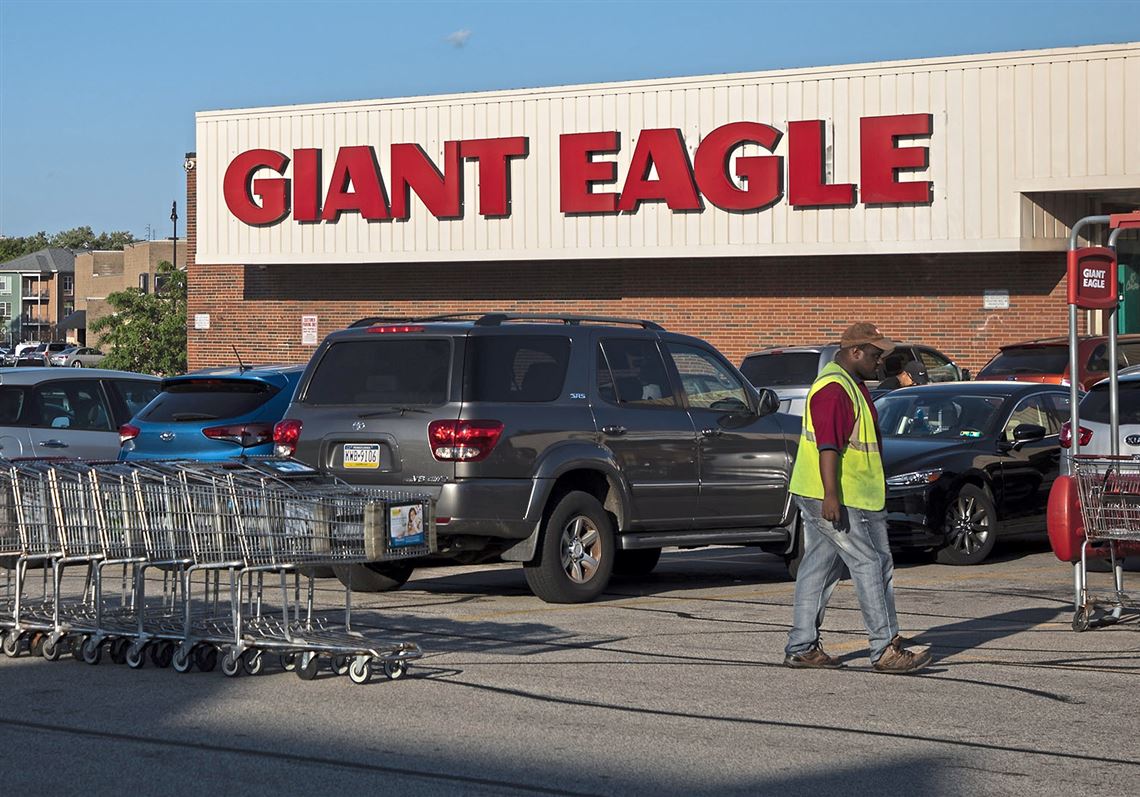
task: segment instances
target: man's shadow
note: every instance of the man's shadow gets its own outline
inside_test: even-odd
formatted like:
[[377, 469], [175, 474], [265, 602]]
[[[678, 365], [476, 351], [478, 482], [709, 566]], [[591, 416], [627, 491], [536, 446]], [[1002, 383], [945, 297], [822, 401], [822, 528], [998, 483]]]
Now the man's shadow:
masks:
[[1057, 605], [1045, 607], [1034, 607], [1009, 611], [983, 617], [960, 620], [926, 630], [910, 638], [913, 645], [929, 645], [937, 660], [960, 652], [983, 647], [1010, 636], [1031, 631], [1037, 626], [1047, 623], [1053, 623], [1071, 617], [1072, 610], [1068, 606]]

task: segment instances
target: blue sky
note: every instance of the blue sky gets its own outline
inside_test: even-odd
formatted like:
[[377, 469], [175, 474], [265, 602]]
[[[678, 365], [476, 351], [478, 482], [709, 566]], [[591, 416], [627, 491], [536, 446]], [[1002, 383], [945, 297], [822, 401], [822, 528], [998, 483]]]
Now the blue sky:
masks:
[[151, 224], [157, 237], [170, 236], [169, 203], [184, 205], [183, 153], [194, 150], [194, 112], [201, 110], [691, 75], [1140, 40], [1140, 0], [936, 2], [618, 2], [305, 2], [199, 1], [75, 2], [0, 0], [0, 235], [20, 235], [90, 225], [96, 230], [127, 230], [142, 238]]

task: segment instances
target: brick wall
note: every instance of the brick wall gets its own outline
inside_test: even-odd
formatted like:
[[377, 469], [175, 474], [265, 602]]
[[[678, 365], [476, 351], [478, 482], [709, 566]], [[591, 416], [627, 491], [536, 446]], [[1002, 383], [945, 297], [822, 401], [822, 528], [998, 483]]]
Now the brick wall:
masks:
[[[320, 337], [367, 315], [420, 315], [453, 311], [496, 311], [567, 312], [633, 316], [655, 320], [669, 329], [704, 337], [735, 361], [759, 346], [832, 341], [851, 322], [871, 319], [892, 337], [932, 344], [976, 372], [1003, 343], [1067, 332], [1067, 314], [1064, 302], [1064, 257], [1062, 253], [978, 254], [796, 258], [713, 259], [446, 264], [287, 266], [191, 266], [189, 274], [189, 367], [233, 363], [233, 344], [246, 362], [306, 361], [315, 347], [300, 346], [300, 315], [318, 314]], [[1009, 310], [982, 310], [985, 288], [1009, 290]], [[193, 330], [194, 313], [210, 313], [210, 330]], [[193, 226], [189, 227], [193, 263]]]

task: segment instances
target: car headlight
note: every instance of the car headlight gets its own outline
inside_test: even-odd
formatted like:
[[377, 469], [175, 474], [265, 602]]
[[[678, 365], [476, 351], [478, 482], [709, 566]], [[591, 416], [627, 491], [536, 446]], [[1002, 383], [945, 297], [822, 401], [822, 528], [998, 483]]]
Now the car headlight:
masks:
[[926, 485], [935, 482], [941, 475], [943, 471], [941, 468], [935, 468], [910, 472], [889, 477], [886, 480], [886, 484], [891, 487], [910, 487]]

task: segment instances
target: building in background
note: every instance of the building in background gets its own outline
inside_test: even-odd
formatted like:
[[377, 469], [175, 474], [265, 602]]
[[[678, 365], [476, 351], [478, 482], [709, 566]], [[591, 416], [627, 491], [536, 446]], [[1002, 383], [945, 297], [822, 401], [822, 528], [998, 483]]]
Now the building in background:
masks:
[[[1003, 344], [1066, 332], [1065, 251], [1071, 225], [1082, 216], [1140, 208], [1140, 43], [1119, 44], [699, 77], [198, 113], [196, 154], [187, 156], [189, 367], [232, 362], [235, 344], [247, 361], [304, 361], [322, 335], [364, 317], [488, 311], [572, 312], [643, 317], [710, 340], [736, 361], [755, 347], [830, 342], [852, 321], [874, 319], [890, 336], [929, 343], [976, 370]], [[1140, 332], [1140, 255], [1133, 240], [1122, 238], [1123, 330]], [[1082, 316], [1082, 329], [1098, 329], [1100, 311]]]
[[187, 261], [187, 246], [185, 240], [178, 240], [176, 250], [172, 239], [134, 242], [120, 251], [116, 250], [81, 252], [75, 256], [75, 299], [74, 312], [63, 320], [63, 326], [74, 330], [79, 342], [86, 346], [99, 348], [100, 337], [88, 328], [96, 320], [111, 313], [112, 309], [106, 300], [110, 294], [133, 288], [150, 293], [155, 289], [155, 276], [158, 264], [164, 261], [173, 263], [184, 268]]
[[0, 264], [0, 341], [9, 346], [28, 341], [49, 342], [60, 340], [76, 341], [74, 335], [68, 335], [61, 325], [62, 319], [74, 310], [75, 283], [74, 271], [75, 255], [69, 249], [49, 247]]

